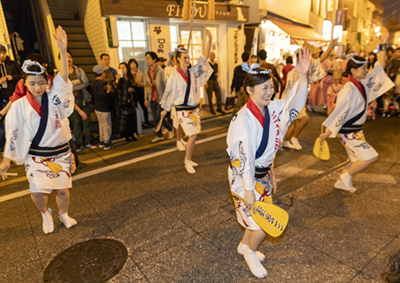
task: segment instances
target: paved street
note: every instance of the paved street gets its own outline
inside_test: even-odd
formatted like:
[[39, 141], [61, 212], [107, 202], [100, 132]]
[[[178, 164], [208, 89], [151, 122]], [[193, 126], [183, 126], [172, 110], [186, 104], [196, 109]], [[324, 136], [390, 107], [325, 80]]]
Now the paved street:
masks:
[[[328, 140], [332, 159], [323, 162], [312, 155], [312, 148], [325, 115], [316, 113], [311, 115], [310, 123], [300, 137], [301, 151], [287, 150], [279, 151], [275, 164], [278, 183], [278, 197], [275, 202], [288, 211], [290, 217], [288, 228], [278, 239], [268, 238], [261, 244], [260, 251], [266, 254], [265, 266], [269, 274], [266, 279], [256, 279], [249, 270], [242, 256], [237, 253], [236, 248], [244, 232], [236, 221], [227, 181], [228, 158], [225, 139], [229, 121], [228, 115], [203, 122], [203, 132], [199, 136], [193, 160], [199, 163], [197, 174], [189, 175], [183, 165], [184, 153], [176, 151], [175, 140], [151, 144], [152, 134], [142, 135], [137, 143], [120, 142], [112, 151], [85, 149], [79, 158], [88, 165], [76, 174], [71, 191], [70, 215], [78, 220], [78, 225], [67, 230], [55, 216], [55, 232], [45, 236], [42, 231], [42, 219], [26, 191], [28, 187], [22, 167], [13, 167], [9, 172], [19, 172], [19, 177], [0, 183], [0, 282], [11, 283], [42, 282], [44, 269], [56, 255], [74, 244], [94, 238], [111, 238], [122, 242], [128, 249], [129, 257], [123, 270], [109, 282], [285, 282], [368, 282], [378, 282], [388, 254], [400, 248], [400, 135], [399, 118], [380, 118], [365, 125], [366, 138], [380, 154], [379, 160], [356, 177], [353, 182], [358, 191], [354, 194], [333, 189], [333, 185], [347, 157], [344, 149], [336, 139]], [[57, 207], [53, 193], [49, 205], [56, 216]]]

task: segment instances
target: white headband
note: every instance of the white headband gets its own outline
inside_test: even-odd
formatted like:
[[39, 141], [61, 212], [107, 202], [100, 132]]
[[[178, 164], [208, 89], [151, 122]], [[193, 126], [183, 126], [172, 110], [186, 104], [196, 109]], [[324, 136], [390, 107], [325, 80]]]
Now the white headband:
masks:
[[[37, 61], [25, 60], [23, 64], [22, 69], [26, 74], [32, 74], [39, 75], [44, 73], [45, 71], [44, 67], [39, 63]], [[28, 68], [29, 67], [34, 65], [38, 66], [40, 67], [40, 71], [29, 71]]]
[[361, 61], [357, 60], [353, 57], [349, 58], [352, 60], [357, 64], [366, 64], [369, 62], [367, 61]]
[[179, 48], [178, 51], [181, 53], [189, 53], [189, 50]]

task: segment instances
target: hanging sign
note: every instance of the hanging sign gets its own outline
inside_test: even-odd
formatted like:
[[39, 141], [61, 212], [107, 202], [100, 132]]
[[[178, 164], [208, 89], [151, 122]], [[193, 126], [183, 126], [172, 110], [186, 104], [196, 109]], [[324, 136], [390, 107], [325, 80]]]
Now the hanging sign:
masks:
[[169, 59], [168, 57], [168, 53], [171, 52], [171, 46], [170, 27], [167, 25], [156, 25], [150, 24], [149, 27], [151, 50], [155, 52], [158, 56], [159, 57], [163, 57], [167, 59]]

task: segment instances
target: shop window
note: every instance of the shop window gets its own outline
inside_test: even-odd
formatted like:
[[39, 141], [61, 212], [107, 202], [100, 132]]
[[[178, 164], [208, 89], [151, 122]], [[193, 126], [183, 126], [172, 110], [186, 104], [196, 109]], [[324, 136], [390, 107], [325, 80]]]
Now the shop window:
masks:
[[171, 25], [170, 24], [170, 29], [171, 45], [171, 50], [175, 50], [175, 49], [178, 45], [178, 41], [177, 26]]
[[138, 61], [139, 67], [143, 72], [145, 69], [145, 54], [148, 49], [148, 39], [146, 36], [146, 26], [143, 21], [139, 21], [119, 20], [117, 23], [118, 36], [120, 44], [118, 48], [120, 61], [128, 62], [130, 58], [134, 58]]

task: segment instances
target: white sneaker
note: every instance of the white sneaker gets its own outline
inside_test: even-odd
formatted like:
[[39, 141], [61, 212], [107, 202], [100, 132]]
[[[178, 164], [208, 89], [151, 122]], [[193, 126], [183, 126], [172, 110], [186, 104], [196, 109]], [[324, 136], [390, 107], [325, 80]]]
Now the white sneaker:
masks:
[[182, 140], [180, 141], [177, 140], [176, 143], [176, 145], [179, 151], [186, 151], [186, 147], [185, 146], [182, 142]]
[[190, 162], [186, 160], [185, 161], [185, 168], [188, 173], [192, 174], [196, 173], [196, 172], [191, 163], [192, 162]]
[[[193, 161], [192, 161], [190, 161], [192, 166], [195, 167], [199, 165], [195, 162]], [[187, 161], [186, 157], [184, 162], [186, 163]]]
[[66, 228], [70, 228], [76, 225], [77, 223], [78, 222], [74, 219], [68, 216], [68, 213], [63, 213], [65, 214], [60, 214], [60, 221], [64, 224]]
[[295, 147], [288, 141], [283, 141], [282, 143], [282, 147], [291, 148], [291, 149], [295, 149]]
[[168, 139], [173, 139], [175, 135], [174, 130], [173, 128], [172, 130], [168, 132]]
[[340, 179], [342, 182], [344, 186], [345, 190], [346, 190], [352, 193], [356, 192], [356, 190], [353, 186], [352, 181], [352, 176], [350, 175], [347, 172], [341, 175], [340, 174]]
[[158, 136], [152, 140], [150, 141], [154, 143], [161, 141], [165, 140], [164, 139], [164, 137], [158, 137]]
[[47, 209], [49, 210], [45, 213], [42, 213], [43, 220], [42, 227], [44, 233], [47, 234], [52, 233], [54, 230], [54, 225], [52, 216], [52, 212], [50, 208]]
[[291, 140], [292, 145], [293, 145], [296, 150], [301, 150], [302, 148], [302, 147], [299, 143], [298, 139], [294, 137], [292, 137]]

